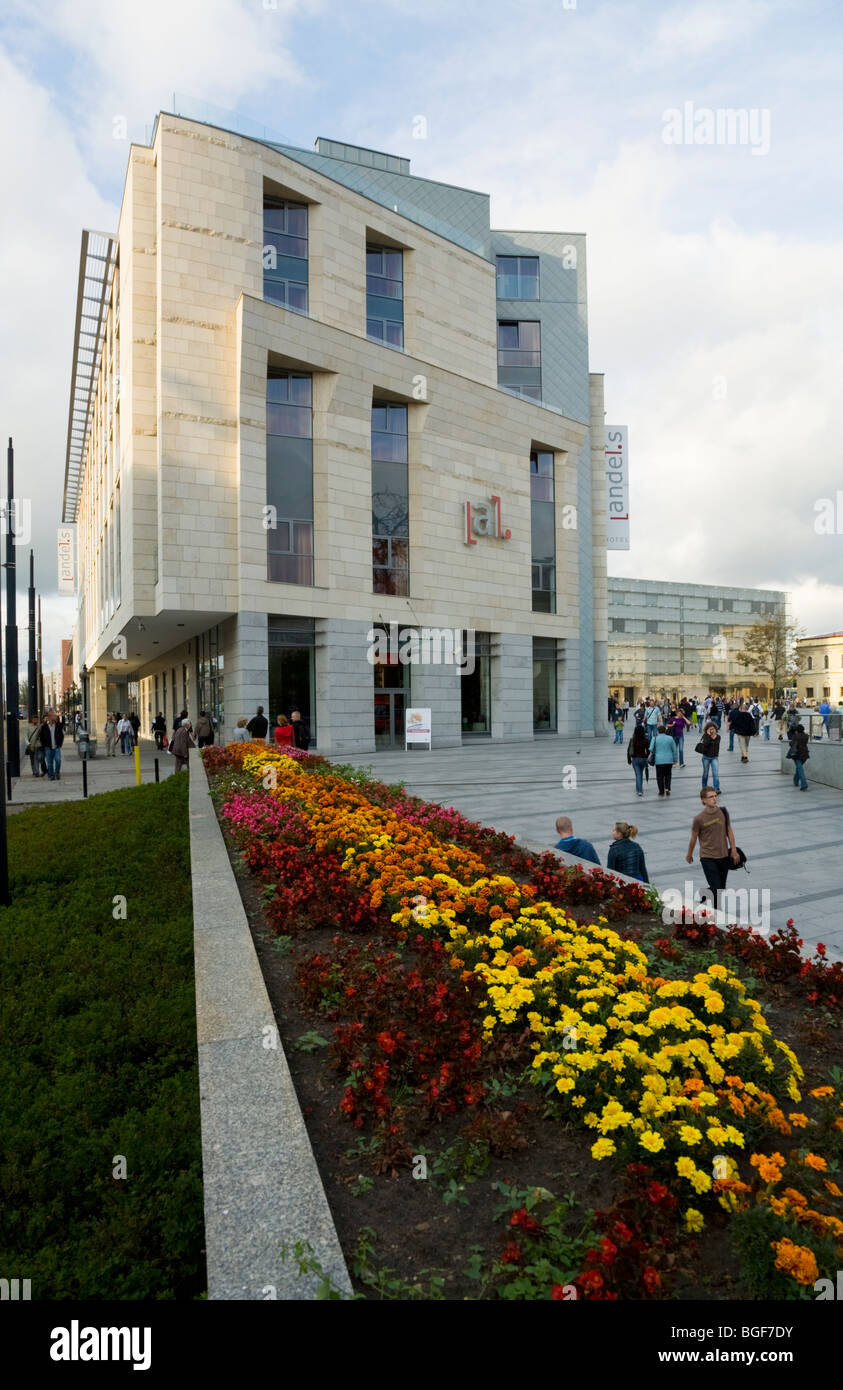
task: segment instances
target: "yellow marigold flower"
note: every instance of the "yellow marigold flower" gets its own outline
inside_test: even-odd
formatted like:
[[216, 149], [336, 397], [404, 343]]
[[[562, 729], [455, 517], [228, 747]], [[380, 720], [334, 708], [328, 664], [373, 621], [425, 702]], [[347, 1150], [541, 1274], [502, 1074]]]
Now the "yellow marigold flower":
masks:
[[487, 1030], [493, 1029], [496, 1023], [496, 1018], [492, 1015], [488, 1015], [483, 1020], [483, 1028]]
[[662, 1136], [651, 1130], [646, 1130], [639, 1138], [639, 1145], [652, 1153], [656, 1153], [664, 1148], [664, 1140]]
[[566, 1093], [574, 1089], [576, 1084], [574, 1080], [570, 1077], [562, 1076], [556, 1082], [556, 1089], [561, 1093]]
[[675, 1166], [679, 1176], [690, 1178], [696, 1170], [695, 1166], [692, 1160], [685, 1155], [676, 1160]]
[[680, 1125], [679, 1136], [683, 1143], [692, 1146], [700, 1142], [702, 1138], [702, 1134], [700, 1130], [687, 1124]]
[[589, 1127], [597, 1127], [600, 1123], [599, 1118], [594, 1112], [590, 1112], [584, 1116], [584, 1123]]
[[823, 1157], [810, 1153], [803, 1158], [803, 1163], [814, 1170], [820, 1172], [825, 1171], [827, 1167], [827, 1162]]
[[607, 1138], [601, 1138], [594, 1143], [591, 1149], [592, 1156], [597, 1160], [610, 1156], [616, 1152], [616, 1146], [614, 1142]]
[[693, 1208], [688, 1208], [685, 1213], [685, 1222], [686, 1228], [689, 1233], [695, 1233], [701, 1231], [704, 1225], [704, 1219], [702, 1213]]
[[586, 1097], [581, 1095], [577, 1095], [572, 1098], [572, 1105], [578, 1108], [582, 1107], [586, 1102]]

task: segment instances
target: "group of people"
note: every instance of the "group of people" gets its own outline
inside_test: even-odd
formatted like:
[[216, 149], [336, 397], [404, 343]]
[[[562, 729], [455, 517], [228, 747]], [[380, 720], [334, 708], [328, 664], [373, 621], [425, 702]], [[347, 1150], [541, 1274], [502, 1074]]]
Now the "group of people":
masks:
[[[277, 715], [273, 733], [273, 741], [276, 747], [282, 748], [294, 747], [306, 752], [311, 742], [311, 734], [308, 725], [302, 718], [300, 710], [294, 708], [288, 716], [282, 712]], [[256, 713], [248, 722], [245, 718], [239, 719], [234, 734], [234, 740], [246, 742], [251, 740], [269, 742], [269, 721], [264, 712], [264, 706], [258, 706]]]
[[105, 746], [105, 756], [115, 756], [118, 742], [123, 756], [131, 756], [138, 741], [140, 726], [140, 719], [134, 711], [124, 715], [119, 712], [109, 712], [104, 728]]
[[[730, 869], [740, 867], [745, 858], [737, 846], [733, 827], [727, 808], [718, 804], [719, 791], [712, 787], [703, 787], [700, 792], [701, 810], [693, 817], [686, 862], [694, 863], [694, 851], [699, 845], [699, 862], [707, 883], [711, 901], [715, 909], [719, 906], [719, 894], [725, 887]], [[616, 821], [605, 861], [608, 869], [645, 883], [649, 883], [644, 852], [636, 841], [637, 827], [624, 821]], [[554, 848], [600, 867], [600, 858], [594, 846], [589, 840], [575, 835], [571, 818], [562, 814], [557, 818], [556, 828], [560, 838]]]
[[20, 758], [22, 764], [25, 757], [29, 758], [32, 777], [46, 777], [51, 781], [61, 780], [61, 750], [64, 739], [64, 723], [60, 714], [54, 709], [48, 709], [40, 718], [27, 720], [21, 727], [20, 740]]

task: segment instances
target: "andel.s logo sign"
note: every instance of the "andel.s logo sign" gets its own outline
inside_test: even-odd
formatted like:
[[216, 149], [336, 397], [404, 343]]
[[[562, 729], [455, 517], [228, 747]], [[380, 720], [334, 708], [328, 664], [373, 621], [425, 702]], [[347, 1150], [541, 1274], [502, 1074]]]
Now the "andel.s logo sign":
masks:
[[492, 494], [488, 502], [472, 504], [469, 500], [465, 504], [465, 544], [476, 545], [478, 537], [489, 537], [504, 541], [511, 539], [511, 531], [503, 529], [501, 514], [501, 498]]

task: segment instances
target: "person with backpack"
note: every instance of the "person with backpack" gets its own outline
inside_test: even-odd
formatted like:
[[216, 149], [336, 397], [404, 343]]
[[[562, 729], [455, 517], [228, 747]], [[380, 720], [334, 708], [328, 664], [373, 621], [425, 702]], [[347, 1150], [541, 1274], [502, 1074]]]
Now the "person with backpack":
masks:
[[660, 726], [650, 745], [650, 760], [655, 766], [659, 797], [671, 795], [671, 782], [673, 765], [677, 762], [677, 750], [675, 740], [664, 730], [664, 726]]
[[741, 705], [734, 717], [733, 724], [736, 733], [741, 754], [741, 763], [748, 763], [748, 756], [750, 739], [757, 735], [756, 722], [751, 712]]
[[213, 744], [214, 734], [213, 724], [207, 711], [201, 710], [197, 721], [196, 730], [196, 735], [199, 748], [202, 748]]
[[294, 733], [295, 746], [303, 751], [307, 751], [311, 742], [311, 735], [308, 725], [302, 720], [301, 713], [298, 709], [292, 709], [290, 717], [293, 725]]
[[633, 841], [637, 833], [637, 827], [626, 822], [618, 821], [612, 829], [613, 841], [609, 848], [607, 856], [607, 868], [645, 883], [649, 883], [644, 853], [640, 846]]
[[728, 811], [717, 803], [718, 794], [714, 788], [703, 788], [700, 793], [702, 808], [692, 822], [690, 843], [686, 857], [687, 864], [693, 864], [695, 847], [698, 841], [700, 864], [713, 899], [715, 911], [719, 907], [718, 896], [725, 887], [730, 867], [739, 867], [741, 860], [737, 849], [733, 830]]
[[713, 721], [709, 721], [704, 727], [702, 738], [695, 749], [702, 756], [702, 790], [708, 786], [709, 773], [712, 773], [714, 790], [720, 793], [719, 778], [719, 765], [720, 733]]
[[265, 716], [263, 710], [263, 706], [258, 706], [256, 713], [248, 723], [246, 727], [253, 740], [266, 742], [269, 725], [269, 721]]
[[627, 751], [627, 762], [633, 768], [635, 776], [636, 794], [643, 797], [643, 779], [648, 770], [649, 745], [644, 727], [639, 723], [634, 727]]
[[800, 722], [794, 729], [791, 738], [787, 757], [793, 760], [794, 764], [793, 785], [798, 787], [802, 790], [808, 790], [804, 764], [810, 758], [808, 734]]
[[661, 713], [658, 704], [653, 700], [649, 702], [644, 715], [644, 722], [648, 738], [648, 740], [651, 744], [657, 732], [659, 724], [661, 721]]

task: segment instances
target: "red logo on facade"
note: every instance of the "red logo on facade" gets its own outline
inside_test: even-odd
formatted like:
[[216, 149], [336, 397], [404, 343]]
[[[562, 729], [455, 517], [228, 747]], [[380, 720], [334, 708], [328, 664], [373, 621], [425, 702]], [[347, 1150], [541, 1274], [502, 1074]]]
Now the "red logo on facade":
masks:
[[470, 501], [465, 502], [465, 543], [469, 545], [477, 545], [477, 537], [489, 537], [501, 540], [510, 540], [512, 531], [503, 529], [501, 510], [501, 498], [492, 494], [488, 502], [476, 503], [472, 506]]

